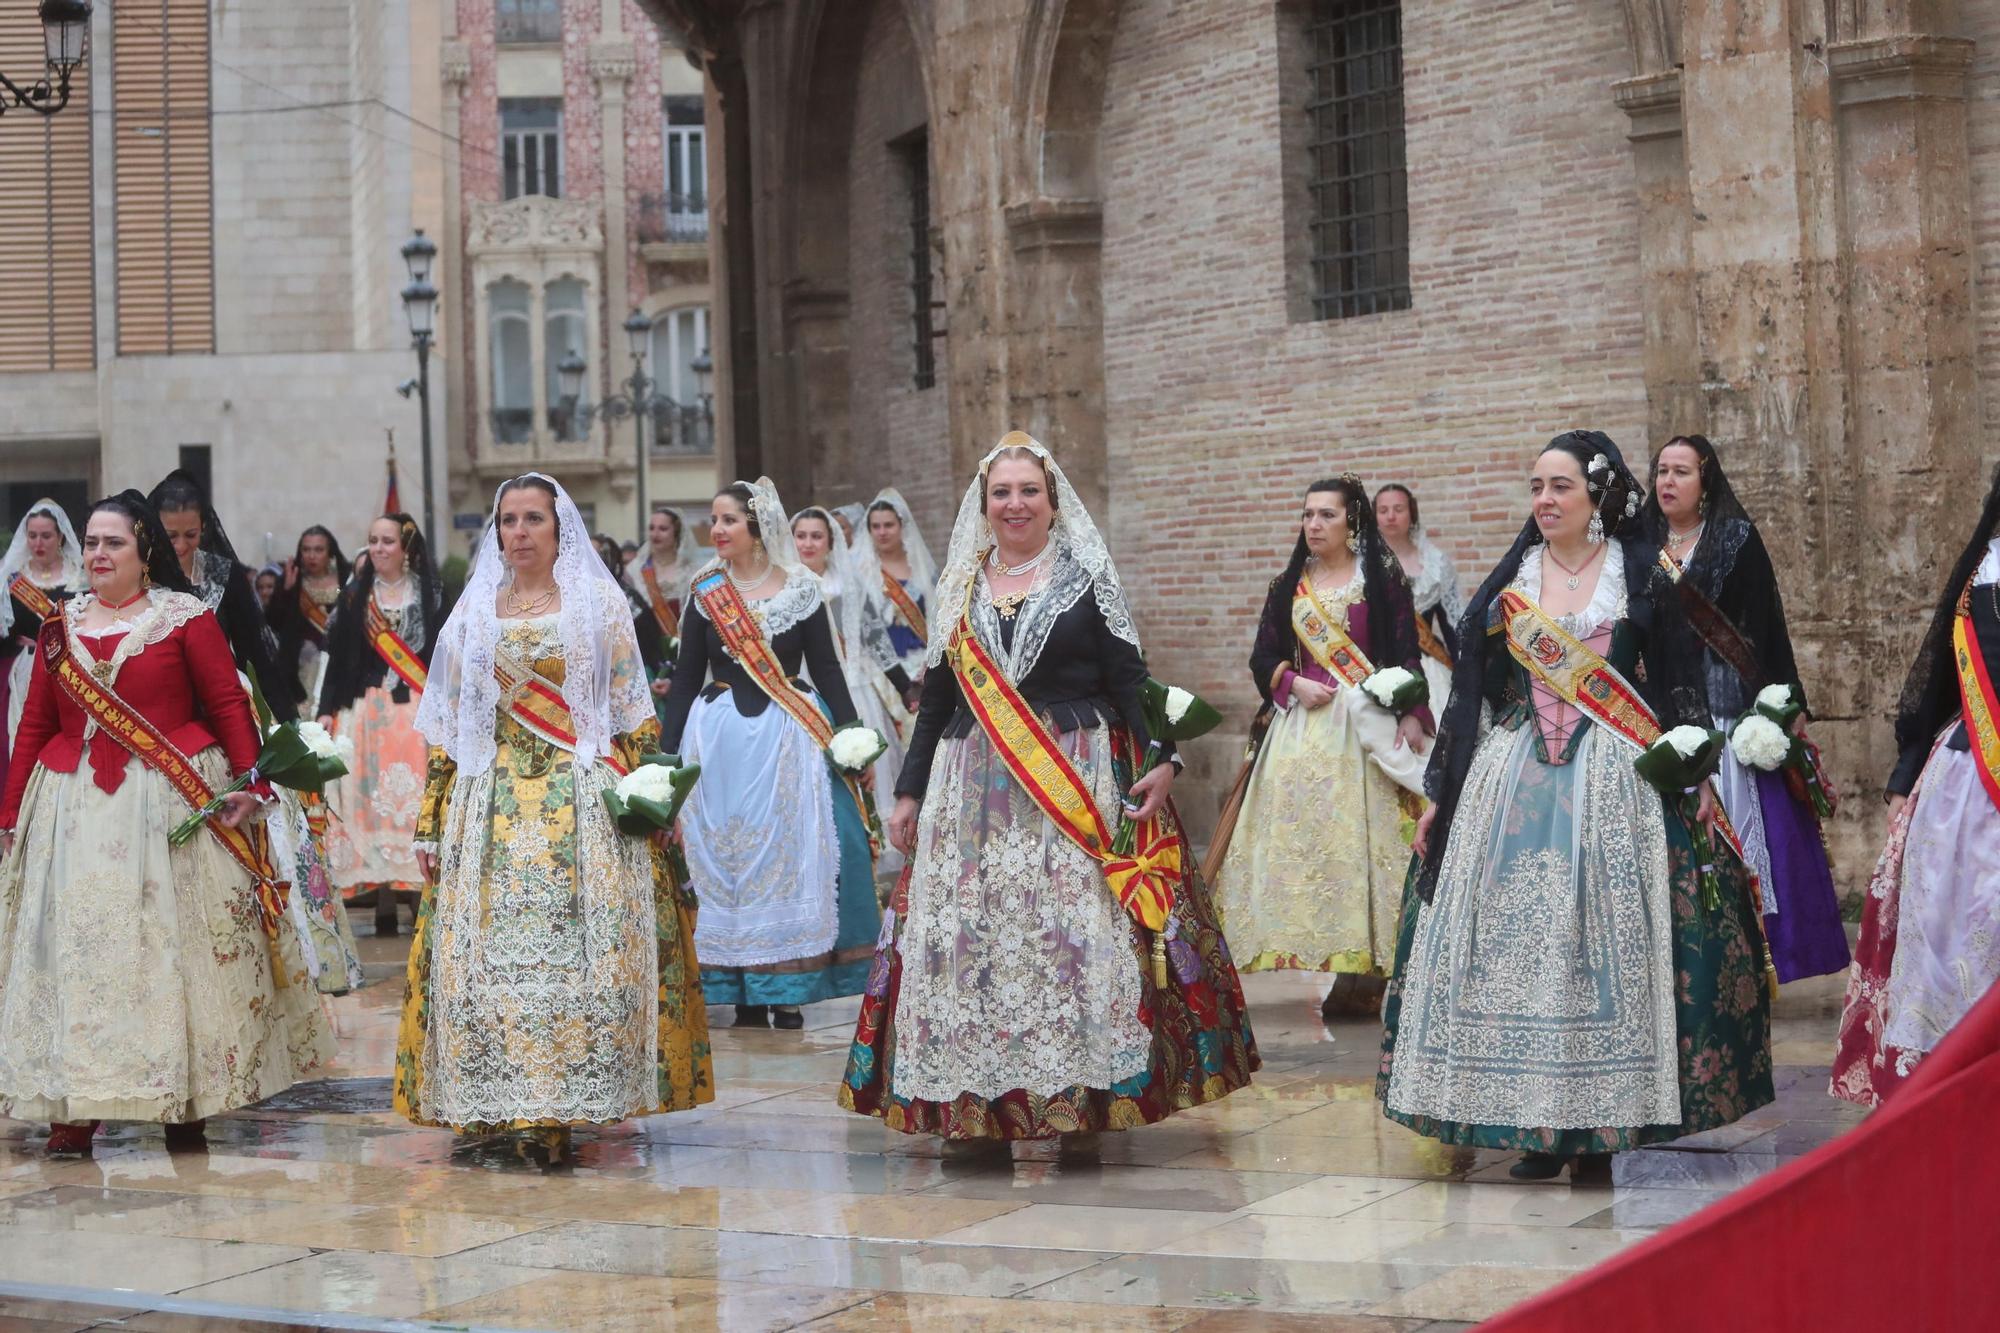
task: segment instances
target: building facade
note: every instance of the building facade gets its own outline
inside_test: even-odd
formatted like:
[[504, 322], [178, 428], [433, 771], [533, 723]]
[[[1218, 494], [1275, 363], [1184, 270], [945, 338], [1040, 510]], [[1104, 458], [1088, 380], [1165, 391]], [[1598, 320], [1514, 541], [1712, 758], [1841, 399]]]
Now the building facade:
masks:
[[[419, 127], [410, 53], [436, 47], [435, 15], [407, 0], [264, 0], [228, 5], [201, 0], [96, 5], [88, 55], [70, 105], [48, 121], [19, 111], [0, 119], [0, 476], [6, 488], [0, 527], [45, 492], [79, 512], [88, 497], [131, 486], [146, 489], [177, 464], [210, 478], [218, 507], [246, 561], [288, 555], [301, 528], [322, 521], [352, 544], [383, 500], [389, 430], [397, 431], [405, 497], [414, 501], [420, 416], [395, 387], [416, 370], [396, 293], [406, 280], [398, 249], [435, 199], [437, 143]], [[0, 67], [18, 78], [39, 70], [41, 36], [33, 4], [0, 8]]]
[[1156, 672], [1230, 705], [1231, 725], [1196, 746], [1179, 794], [1201, 828], [1235, 769], [1254, 696], [1245, 666], [1258, 605], [1290, 542], [1305, 482], [1343, 469], [1414, 488], [1427, 525], [1474, 584], [1525, 519], [1525, 472], [1543, 440], [1572, 425], [1607, 430], [1638, 467], [1674, 432], [1715, 438], [1776, 559], [1825, 747], [1849, 801], [1829, 836], [1844, 886], [1863, 882], [1882, 829], [1874, 794], [1894, 758], [1889, 723], [1911, 648], [2000, 451], [2000, 7], [1935, 0], [1575, 0], [1549, 7], [1448, 0], [840, 0], [647, 0], [690, 34], [720, 99], [715, 178], [719, 408], [737, 472], [771, 471], [794, 499], [848, 500], [893, 480], [939, 535], [978, 456], [1011, 426], [1051, 443], [1111, 534]]
[[[445, 163], [445, 243], [440, 259], [451, 504], [460, 545], [476, 533], [496, 484], [529, 469], [547, 471], [569, 487], [594, 528], [626, 541], [638, 537], [641, 470], [646, 504], [704, 516], [717, 479], [714, 420], [708, 403], [709, 327], [706, 100], [703, 76], [677, 40], [629, 0], [447, 0], [439, 63], [442, 127], [458, 149]], [[566, 393], [564, 362], [581, 375], [581, 392]], [[633, 393], [635, 364], [650, 382]], [[646, 326], [627, 330], [634, 313]]]

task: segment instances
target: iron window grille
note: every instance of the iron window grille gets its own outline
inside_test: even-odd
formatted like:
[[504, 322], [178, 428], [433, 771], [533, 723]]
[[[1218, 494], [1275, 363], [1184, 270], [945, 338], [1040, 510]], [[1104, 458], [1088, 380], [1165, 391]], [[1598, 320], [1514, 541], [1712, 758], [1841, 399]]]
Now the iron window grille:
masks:
[[553, 43], [562, 41], [562, 0], [496, 0], [496, 38], [499, 43]]
[[504, 200], [526, 195], [561, 197], [561, 99], [541, 98], [507, 98], [500, 101]]
[[1307, 30], [1312, 216], [1312, 292], [1316, 319], [1343, 318], [1409, 308], [1408, 216], [1399, 0], [1315, 0]]
[[919, 391], [936, 385], [936, 342], [946, 336], [941, 317], [945, 304], [937, 298], [931, 238], [930, 185], [927, 131], [918, 131], [897, 142], [895, 146], [904, 162], [909, 191], [909, 234], [910, 292], [913, 328], [913, 384]]

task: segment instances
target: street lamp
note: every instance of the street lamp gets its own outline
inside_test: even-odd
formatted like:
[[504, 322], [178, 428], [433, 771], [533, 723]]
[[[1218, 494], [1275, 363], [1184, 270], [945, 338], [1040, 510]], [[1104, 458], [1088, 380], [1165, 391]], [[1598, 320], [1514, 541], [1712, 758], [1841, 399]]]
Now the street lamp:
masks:
[[431, 415], [428, 376], [429, 353], [433, 338], [438, 291], [429, 280], [437, 249], [436, 244], [417, 229], [411, 239], [400, 248], [410, 280], [401, 295], [419, 365], [418, 388], [421, 415], [420, 438], [424, 514], [422, 527], [429, 533], [435, 517], [433, 479]]
[[[42, 0], [38, 12], [44, 33], [45, 65], [43, 76], [23, 87], [0, 73], [0, 85], [8, 95], [0, 98], [0, 115], [13, 108], [24, 108], [42, 117], [53, 116], [70, 102], [73, 72], [83, 64], [86, 57], [91, 6], [87, 0]], [[56, 77], [52, 86], [49, 75]]]
[[674, 407], [673, 401], [656, 393], [657, 381], [646, 373], [646, 360], [653, 321], [636, 308], [622, 325], [631, 343], [632, 374], [618, 386], [625, 392], [611, 395], [598, 404], [579, 404], [587, 364], [573, 347], [557, 367], [559, 386], [564, 405], [586, 433], [595, 415], [615, 422], [628, 414], [635, 418], [636, 490], [639, 534], [643, 537], [648, 523], [646, 419], [661, 409]]

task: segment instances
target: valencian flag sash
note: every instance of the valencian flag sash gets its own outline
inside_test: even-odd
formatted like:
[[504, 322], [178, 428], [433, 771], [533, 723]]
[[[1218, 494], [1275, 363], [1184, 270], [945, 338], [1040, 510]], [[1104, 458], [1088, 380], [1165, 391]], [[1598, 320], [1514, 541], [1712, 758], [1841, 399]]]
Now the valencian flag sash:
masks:
[[882, 572], [882, 581], [885, 594], [907, 626], [921, 641], [929, 642], [929, 632], [925, 615], [900, 581], [886, 571]]
[[312, 597], [302, 577], [298, 589], [297, 600], [301, 613], [313, 630], [322, 635], [326, 632], [329, 621], [329, 614], [327, 609], [319, 605]]
[[1372, 664], [1347, 633], [1342, 617], [1329, 614], [1319, 599], [1308, 578], [1301, 577], [1296, 589], [1292, 610], [1292, 622], [1297, 635], [1319, 665], [1343, 683], [1358, 687], [1374, 672]]
[[1960, 600], [1953, 630], [1954, 657], [1962, 696], [1964, 720], [1981, 783], [1996, 807], [2000, 807], [2000, 694], [1976, 633], [1970, 605], [1970, 583]]
[[1130, 917], [1155, 934], [1156, 985], [1166, 985], [1158, 963], [1162, 943], [1157, 934], [1167, 927], [1183, 871], [1180, 840], [1154, 819], [1136, 827], [1135, 847], [1129, 855], [1112, 851], [1113, 835], [1078, 771], [978, 639], [965, 617], [952, 638], [950, 660], [957, 682], [975, 717], [1016, 781], [1061, 833], [1100, 864], [1111, 890]]
[[415, 693], [421, 694], [427, 683], [427, 669], [415, 652], [391, 627], [385, 615], [380, 611], [371, 594], [367, 609], [366, 623], [369, 641], [383, 662]]
[[719, 567], [694, 579], [691, 592], [701, 602], [726, 650], [769, 698], [804, 728], [823, 749], [830, 743], [835, 728], [813, 700], [791, 682], [745, 600]]
[[[109, 662], [99, 662], [86, 672], [71, 653], [67, 626], [58, 621], [46, 625], [40, 641], [45, 665], [54, 683], [99, 729], [123, 746], [131, 755], [166, 778], [178, 795], [197, 813], [215, 799], [215, 793], [188, 758], [140, 712], [129, 705], [111, 688]], [[251, 877], [268, 945], [274, 984], [281, 988], [289, 985], [277, 944], [279, 924], [287, 911], [288, 885], [278, 879], [270, 859], [267, 836], [261, 821], [231, 828], [214, 816], [204, 821], [205, 828]]]
[[679, 600], [666, 597], [660, 586], [653, 564], [649, 560], [642, 570], [642, 575], [652, 610], [662, 630], [669, 634], [679, 634], [680, 608]]
[[56, 603], [23, 572], [12, 581], [9, 590], [10, 594], [24, 605], [35, 617], [38, 622], [46, 619], [56, 608]]
[[[561, 688], [526, 663], [502, 651], [496, 651], [494, 676], [501, 689], [501, 703], [509, 715], [532, 734], [566, 752], [574, 753], [577, 742], [574, 718]], [[621, 778], [630, 771], [614, 751], [608, 751], [597, 758]]]
[[1448, 669], [1454, 666], [1453, 660], [1448, 650], [1429, 622], [1428, 616], [1420, 614], [1415, 617], [1418, 645], [1421, 652], [1435, 660]]

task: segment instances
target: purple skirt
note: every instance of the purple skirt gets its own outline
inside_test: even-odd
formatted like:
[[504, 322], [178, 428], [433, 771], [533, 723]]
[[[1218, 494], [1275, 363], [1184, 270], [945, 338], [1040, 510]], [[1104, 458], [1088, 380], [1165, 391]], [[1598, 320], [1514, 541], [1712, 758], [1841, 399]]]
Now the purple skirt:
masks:
[[1777, 911], [1763, 919], [1779, 981], [1784, 982], [1847, 970], [1850, 963], [1849, 946], [1820, 829], [1809, 807], [1791, 793], [1781, 772], [1756, 772], [1755, 777], [1770, 860]]

